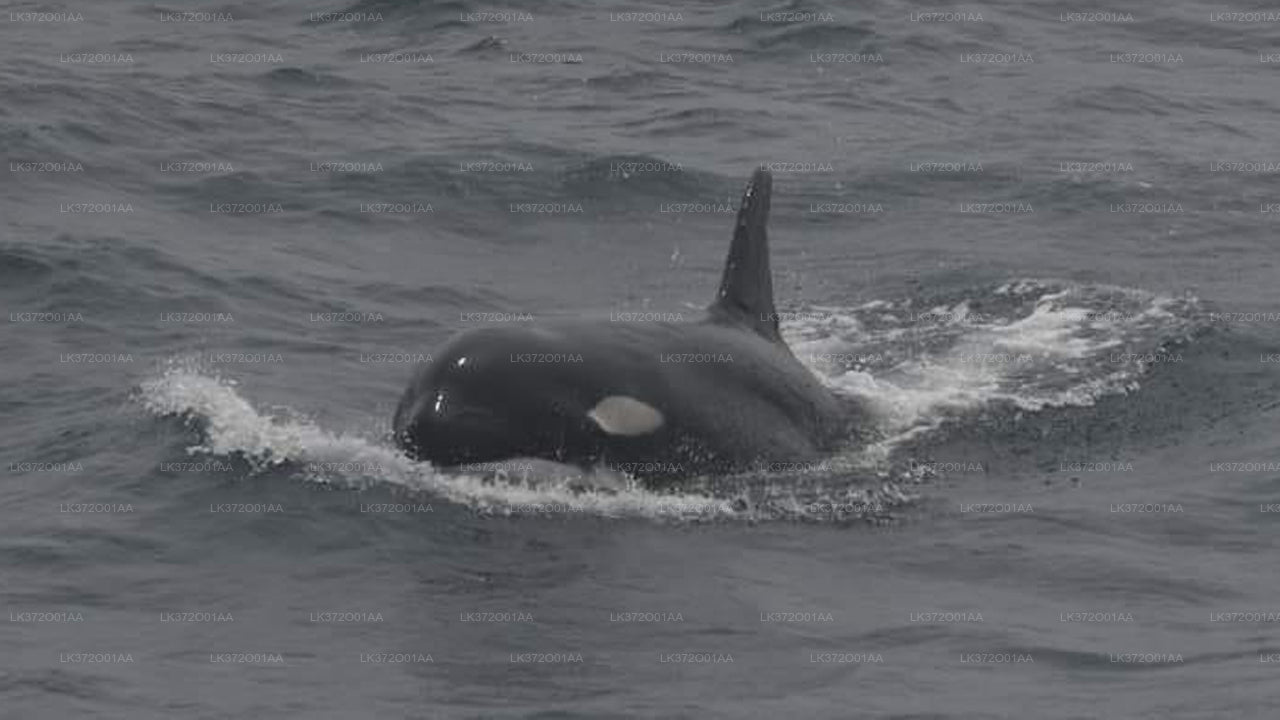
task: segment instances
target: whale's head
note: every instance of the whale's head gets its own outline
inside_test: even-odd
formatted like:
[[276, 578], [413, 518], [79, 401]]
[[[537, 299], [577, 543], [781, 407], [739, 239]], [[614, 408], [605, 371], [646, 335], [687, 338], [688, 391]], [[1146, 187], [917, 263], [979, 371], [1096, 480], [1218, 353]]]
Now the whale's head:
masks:
[[421, 366], [401, 399], [394, 418], [395, 442], [412, 457], [444, 467], [522, 457], [534, 457], [580, 463], [593, 461], [612, 439], [650, 434], [664, 424], [660, 411], [636, 399], [609, 393], [607, 378], [596, 377], [589, 355], [554, 331], [529, 327], [497, 327], [474, 330], [455, 337]]
[[530, 394], [539, 395], [539, 388], [533, 381], [519, 387], [515, 381], [522, 376], [531, 381], [530, 373], [515, 365], [520, 356], [518, 334], [495, 330], [477, 330], [457, 337], [431, 356], [430, 361], [420, 366], [401, 399], [394, 418], [394, 431], [397, 444], [413, 457], [444, 467], [516, 457], [532, 444], [538, 428], [557, 422], [555, 404], [541, 402]]

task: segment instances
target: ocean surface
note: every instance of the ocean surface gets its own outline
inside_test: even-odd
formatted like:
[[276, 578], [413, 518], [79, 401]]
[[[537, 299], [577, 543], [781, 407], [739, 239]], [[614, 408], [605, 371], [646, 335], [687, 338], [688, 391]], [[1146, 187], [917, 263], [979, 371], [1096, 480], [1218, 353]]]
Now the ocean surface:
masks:
[[[283, 1], [180, 4], [103, 0], [7, 4], [0, 19], [0, 293], [4, 310], [0, 394], [0, 718], [1274, 718], [1280, 705], [1280, 439], [1280, 298], [1276, 249], [1280, 194], [1280, 22], [1255, 8], [1190, 2], [1066, 6], [1051, 2], [686, 3]], [[815, 464], [655, 487], [529, 464], [446, 474], [402, 456], [388, 438], [391, 414], [418, 361], [458, 329], [588, 313], [693, 313], [712, 299], [744, 180], [761, 164], [773, 170], [772, 263], [784, 334], [799, 357], [834, 390], [866, 407], [873, 428], [848, 451]]]

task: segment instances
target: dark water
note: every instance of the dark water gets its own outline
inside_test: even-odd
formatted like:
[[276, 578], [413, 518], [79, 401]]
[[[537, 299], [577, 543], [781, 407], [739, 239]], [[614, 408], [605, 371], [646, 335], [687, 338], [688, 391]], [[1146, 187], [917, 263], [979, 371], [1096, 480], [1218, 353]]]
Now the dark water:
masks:
[[[1066, 8], [1047, 2], [914, 7], [902, 3], [621, 5], [371, 2], [323, 7], [285, 1], [184, 6], [105, 0], [91, 4], [9, 4], [0, 23], [0, 173], [4, 479], [0, 520], [0, 715], [17, 718], [993, 717], [1273, 717], [1279, 703], [1278, 507], [1276, 218], [1280, 81], [1267, 54], [1280, 46], [1280, 23], [1210, 13], [1254, 10], [1192, 3]], [[865, 403], [876, 424], [866, 445], [810, 468], [689, 482], [674, 494], [580, 480], [565, 467], [445, 476], [397, 454], [385, 434], [412, 360], [485, 312], [542, 317], [583, 312], [688, 312], [711, 299], [742, 180], [761, 162], [774, 168], [774, 284], [794, 351], [836, 391]], [[922, 22], [919, 11], [972, 13], [964, 21]], [[1109, 11], [1121, 21], [1073, 20], [1062, 12]]]

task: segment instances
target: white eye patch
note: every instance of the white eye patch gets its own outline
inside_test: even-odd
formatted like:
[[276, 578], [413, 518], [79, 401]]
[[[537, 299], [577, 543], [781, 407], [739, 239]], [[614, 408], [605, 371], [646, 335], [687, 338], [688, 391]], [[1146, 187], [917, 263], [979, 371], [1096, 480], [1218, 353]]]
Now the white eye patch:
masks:
[[602, 430], [610, 435], [636, 436], [651, 433], [663, 425], [664, 418], [661, 412], [647, 403], [628, 396], [613, 395], [606, 397], [586, 414]]

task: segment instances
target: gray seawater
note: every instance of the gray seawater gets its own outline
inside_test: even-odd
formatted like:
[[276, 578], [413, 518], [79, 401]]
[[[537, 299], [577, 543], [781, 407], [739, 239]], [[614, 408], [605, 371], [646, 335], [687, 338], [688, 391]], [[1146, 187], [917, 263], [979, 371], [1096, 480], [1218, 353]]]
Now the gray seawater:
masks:
[[[1069, 7], [1047, 2], [943, 5], [507, 3], [376, 1], [318, 6], [290, 0], [187, 6], [105, 0], [92, 3], [8, 4], [0, 18], [0, 293], [4, 307], [0, 530], [0, 709], [2, 717], [895, 718], [1275, 717], [1279, 686], [1277, 370], [1276, 203], [1280, 24], [1264, 16], [1213, 15], [1254, 10], [1188, 2]], [[585, 485], [565, 468], [445, 475], [400, 456], [387, 440], [388, 421], [411, 364], [478, 313], [691, 312], [711, 299], [743, 180], [762, 162], [776, 175], [772, 231], [775, 284], [792, 348], [835, 391], [862, 400], [876, 423], [864, 446], [811, 468], [689, 482], [674, 491]]]

